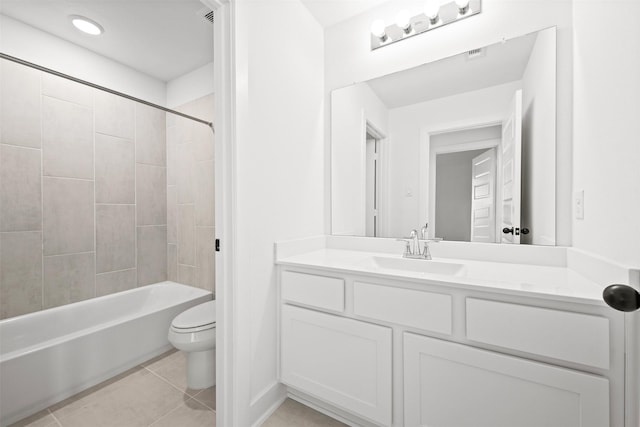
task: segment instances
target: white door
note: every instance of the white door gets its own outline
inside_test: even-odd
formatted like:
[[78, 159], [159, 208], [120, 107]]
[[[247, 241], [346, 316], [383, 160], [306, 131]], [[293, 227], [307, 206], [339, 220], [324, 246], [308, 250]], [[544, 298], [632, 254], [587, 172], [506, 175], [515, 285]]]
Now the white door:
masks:
[[522, 91], [517, 89], [510, 104], [502, 124], [502, 163], [501, 194], [501, 223], [500, 230], [502, 234], [501, 243], [520, 244], [520, 226], [521, 180], [522, 126]]
[[310, 394], [374, 422], [379, 425], [391, 426], [392, 408], [392, 332], [389, 328], [284, 304], [282, 308], [281, 329], [281, 381], [292, 387]]
[[471, 228], [471, 242], [496, 242], [495, 230], [496, 226], [495, 213], [495, 208], [496, 154], [495, 149], [490, 149], [472, 159]]
[[542, 426], [565, 427], [609, 427], [609, 383], [606, 378], [454, 343], [405, 332], [404, 337], [404, 379], [405, 427], [427, 426], [432, 427], [538, 427]]

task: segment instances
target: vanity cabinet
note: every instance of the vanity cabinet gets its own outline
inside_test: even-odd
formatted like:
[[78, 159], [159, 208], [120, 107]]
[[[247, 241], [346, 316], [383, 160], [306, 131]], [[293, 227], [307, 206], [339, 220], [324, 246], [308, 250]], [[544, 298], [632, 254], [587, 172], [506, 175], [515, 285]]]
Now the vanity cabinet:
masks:
[[283, 383], [290, 385], [347, 410], [383, 425], [391, 425], [392, 387], [392, 334], [390, 328], [297, 307], [286, 304], [281, 309], [281, 379]]
[[320, 407], [324, 405], [357, 425], [403, 427], [541, 427], [593, 427], [624, 426], [624, 318], [600, 306], [504, 294], [490, 290], [459, 288], [425, 280], [410, 280], [300, 267], [280, 266], [280, 378], [293, 394], [298, 390]]
[[454, 343], [409, 333], [404, 333], [404, 400], [405, 426], [474, 427], [535, 427], [546, 426], [569, 427], [600, 427], [609, 425], [609, 382], [605, 378]]

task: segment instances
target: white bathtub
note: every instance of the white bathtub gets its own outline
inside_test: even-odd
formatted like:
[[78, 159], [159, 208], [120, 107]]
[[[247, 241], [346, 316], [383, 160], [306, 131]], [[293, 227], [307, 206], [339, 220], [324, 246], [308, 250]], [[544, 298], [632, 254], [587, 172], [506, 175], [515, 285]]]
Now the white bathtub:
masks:
[[4, 427], [141, 363], [171, 348], [167, 338], [169, 325], [175, 316], [190, 307], [211, 299], [213, 295], [208, 291], [171, 282], [164, 282], [12, 318], [0, 321], [0, 426]]

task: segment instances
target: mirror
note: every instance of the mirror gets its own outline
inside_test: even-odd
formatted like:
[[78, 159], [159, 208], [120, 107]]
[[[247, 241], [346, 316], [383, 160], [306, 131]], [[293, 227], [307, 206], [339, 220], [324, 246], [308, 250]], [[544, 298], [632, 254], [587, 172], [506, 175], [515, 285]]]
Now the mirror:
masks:
[[404, 237], [428, 223], [429, 237], [439, 237], [445, 240], [515, 244], [555, 245], [556, 28], [543, 30], [333, 91], [331, 97], [331, 168], [332, 234], [377, 237]]

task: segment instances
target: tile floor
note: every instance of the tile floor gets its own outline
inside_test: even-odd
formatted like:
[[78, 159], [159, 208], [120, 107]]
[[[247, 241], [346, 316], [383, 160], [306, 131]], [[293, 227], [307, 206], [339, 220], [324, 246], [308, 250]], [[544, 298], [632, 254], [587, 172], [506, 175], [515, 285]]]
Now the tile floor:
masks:
[[[215, 427], [215, 387], [203, 390], [192, 390], [186, 387], [186, 357], [183, 352], [172, 350], [120, 375], [69, 398], [15, 424], [9, 427], [206, 427]], [[288, 398], [262, 426], [267, 427], [338, 427], [346, 425]]]
[[192, 390], [186, 387], [186, 355], [182, 352], [171, 350], [120, 375], [69, 398], [15, 424], [10, 427], [181, 427], [215, 427], [215, 387], [203, 390]]

